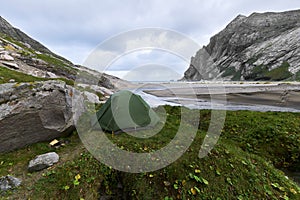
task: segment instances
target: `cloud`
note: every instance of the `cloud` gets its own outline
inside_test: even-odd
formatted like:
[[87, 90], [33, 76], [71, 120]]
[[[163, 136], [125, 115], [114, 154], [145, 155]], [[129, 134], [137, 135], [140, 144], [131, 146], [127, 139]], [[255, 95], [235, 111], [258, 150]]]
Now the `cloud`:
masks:
[[148, 65], [144, 65], [136, 67], [124, 74], [122, 78], [123, 78], [130, 81], [166, 81], [177, 80], [181, 78], [181, 74], [178, 73], [173, 69], [168, 66], [161, 65], [155, 64], [146, 64]]
[[[32, 0], [1, 1], [0, 14], [15, 26], [19, 28], [51, 49], [74, 62], [81, 62], [85, 60], [93, 49], [111, 37], [122, 32], [145, 27], [160, 27], [164, 29], [170, 29], [179, 32], [196, 41], [199, 46], [207, 45], [210, 37], [218, 32], [226, 26], [233, 18], [239, 14], [249, 15], [253, 12], [280, 11], [295, 9], [299, 8], [299, 0], [268, 0], [264, 1], [258, 0], [191, 0], [184, 2], [181, 0], [153, 0], [149, 1], [139, 0], [128, 0], [124, 1], [114, 0], [107, 1], [103, 0], [46, 0], [42, 1]], [[146, 44], [153, 42], [153, 38], [157, 38], [157, 44], [163, 44], [170, 35], [166, 34], [141, 37], [136, 37], [136, 40], [131, 40], [122, 47], [118, 43], [110, 44], [110, 48], [102, 49], [106, 53], [112, 56], [117, 55], [125, 50], [142, 43]], [[189, 54], [194, 54], [195, 52], [190, 53], [188, 46], [184, 46], [185, 40], [179, 40], [176, 42], [170, 42], [168, 45], [175, 51], [182, 49]]]

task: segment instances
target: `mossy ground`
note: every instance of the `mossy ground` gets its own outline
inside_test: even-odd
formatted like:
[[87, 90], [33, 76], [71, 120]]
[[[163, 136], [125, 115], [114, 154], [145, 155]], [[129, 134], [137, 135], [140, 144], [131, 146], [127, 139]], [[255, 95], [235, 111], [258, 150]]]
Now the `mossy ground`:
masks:
[[[210, 110], [199, 111], [200, 123], [197, 134], [192, 144], [182, 157], [167, 167], [153, 172], [135, 174], [117, 171], [98, 162], [90, 153], [85, 150], [76, 133], [68, 138], [71, 142], [66, 146], [56, 150], [61, 157], [59, 163], [48, 169], [36, 173], [28, 174], [26, 168], [29, 160], [38, 154], [47, 152], [52, 150], [47, 143], [40, 143], [10, 153], [0, 154], [0, 176], [10, 174], [23, 179], [23, 184], [19, 188], [4, 195], [2, 199], [99, 199], [100, 195], [110, 195], [115, 199], [120, 199], [118, 184], [123, 184], [122, 195], [128, 199], [268, 199], [300, 199], [300, 188], [275, 167], [293, 166], [299, 160], [300, 138], [300, 113], [292, 113], [237, 111], [228, 111], [224, 128], [218, 143], [209, 155], [201, 160], [198, 156], [199, 150], [207, 131], [210, 120]], [[150, 152], [161, 148], [173, 139], [177, 132], [180, 121], [181, 111], [179, 107], [164, 106], [168, 117], [163, 129], [151, 139], [140, 139], [123, 134], [113, 136], [107, 133], [108, 138], [122, 148], [137, 152]], [[186, 127], [195, 125], [195, 118], [184, 121]], [[197, 111], [193, 110], [193, 116]]]

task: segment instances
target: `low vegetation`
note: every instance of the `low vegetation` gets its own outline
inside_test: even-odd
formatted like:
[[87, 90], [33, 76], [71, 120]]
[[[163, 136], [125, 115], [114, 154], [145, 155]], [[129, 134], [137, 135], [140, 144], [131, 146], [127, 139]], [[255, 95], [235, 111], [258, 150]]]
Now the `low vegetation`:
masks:
[[60, 80], [66, 82], [66, 84], [70, 85], [74, 85], [74, 82], [75, 81], [64, 78], [42, 78], [29, 75], [25, 74], [24, 73], [9, 69], [5, 67], [0, 66], [0, 84], [9, 83], [13, 78], [14, 82], [32, 82], [39, 81], [56, 80]]
[[[28, 174], [26, 168], [29, 160], [38, 154], [53, 151], [47, 143], [39, 143], [20, 150], [0, 155], [0, 176], [10, 174], [22, 178], [23, 184], [14, 191], [4, 194], [3, 198], [20, 199], [76, 199], [96, 199], [103, 195], [112, 199], [162, 199], [166, 200], [187, 199], [300, 199], [300, 188], [292, 180], [287, 178], [278, 168], [296, 166], [299, 159], [300, 139], [300, 113], [261, 112], [243, 111], [228, 111], [222, 134], [216, 146], [207, 157], [200, 159], [198, 153], [209, 126], [211, 113], [209, 110], [198, 111], [194, 110], [186, 110], [201, 117], [197, 134], [192, 144], [181, 158], [165, 168], [152, 172], [135, 174], [131, 173], [120, 172], [97, 161], [90, 153], [86, 151], [76, 133], [65, 139], [71, 142], [65, 146], [55, 150], [61, 157], [59, 163], [48, 169], [36, 173]], [[181, 112], [180, 107], [163, 106], [167, 113], [167, 120], [162, 130], [156, 135], [151, 138], [145, 139], [137, 138], [124, 134], [115, 135], [107, 134], [108, 138], [122, 149], [137, 152], [149, 152], [160, 149], [171, 141], [176, 134], [180, 123]], [[191, 119], [183, 121], [187, 131], [189, 126], [195, 126], [197, 119]], [[148, 132], [152, 130], [145, 130], [144, 133]]]
[[248, 80], [261, 80], [278, 81], [291, 79], [290, 78], [294, 75], [288, 70], [290, 66], [288, 62], [284, 61], [280, 66], [271, 70], [269, 70], [267, 66], [262, 65], [256, 66], [252, 69], [251, 73], [246, 76], [245, 79]]
[[16, 82], [30, 82], [46, 80], [43, 78], [36, 77], [29, 75], [13, 70], [11, 70], [5, 67], [1, 67], [0, 65], [0, 84], [7, 83], [12, 79]]

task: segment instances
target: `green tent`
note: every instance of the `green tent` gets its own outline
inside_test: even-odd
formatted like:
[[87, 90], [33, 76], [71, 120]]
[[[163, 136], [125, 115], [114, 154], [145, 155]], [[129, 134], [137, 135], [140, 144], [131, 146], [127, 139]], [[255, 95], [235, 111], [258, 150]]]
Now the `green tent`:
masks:
[[144, 127], [151, 127], [157, 124], [160, 120], [156, 113], [152, 110], [148, 104], [138, 95], [126, 90], [123, 90], [113, 94], [108, 100], [107, 100], [105, 104], [101, 106], [100, 110], [96, 113], [97, 119], [102, 130], [111, 131], [115, 132], [123, 130], [124, 131], [132, 129], [135, 130]]

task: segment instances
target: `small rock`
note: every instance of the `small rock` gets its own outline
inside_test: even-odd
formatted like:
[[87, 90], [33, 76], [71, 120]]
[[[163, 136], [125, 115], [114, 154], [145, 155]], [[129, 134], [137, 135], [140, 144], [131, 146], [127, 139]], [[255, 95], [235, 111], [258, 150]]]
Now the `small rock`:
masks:
[[39, 171], [49, 167], [51, 166], [59, 161], [59, 156], [58, 154], [54, 152], [50, 152], [45, 154], [39, 155], [35, 158], [29, 162], [28, 169], [29, 172]]
[[168, 181], [164, 181], [164, 185], [166, 186], [170, 186], [172, 184]]
[[31, 48], [31, 45], [27, 43], [23, 43], [27, 48]]
[[9, 83], [14, 83], [15, 81], [15, 79], [11, 79], [10, 78]]
[[0, 59], [3, 60], [10, 61], [14, 61], [14, 58], [11, 56], [7, 54], [2, 54], [1, 56], [0, 54]]
[[11, 96], [10, 97], [10, 101], [16, 100], [18, 97], [19, 96], [13, 95]]
[[11, 62], [2, 62], [3, 65], [13, 69], [19, 69], [19, 67], [17, 63]]
[[96, 94], [86, 91], [84, 91], [84, 94], [87, 100], [92, 103], [95, 104], [99, 104], [100, 103], [99, 98]]
[[21, 184], [21, 180], [12, 176], [8, 175], [6, 176], [2, 176], [0, 179], [0, 191], [5, 191], [16, 188], [17, 187]]
[[47, 77], [52, 78], [57, 78], [59, 77], [55, 74], [51, 72], [46, 72], [46, 77], [49, 78]]

